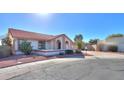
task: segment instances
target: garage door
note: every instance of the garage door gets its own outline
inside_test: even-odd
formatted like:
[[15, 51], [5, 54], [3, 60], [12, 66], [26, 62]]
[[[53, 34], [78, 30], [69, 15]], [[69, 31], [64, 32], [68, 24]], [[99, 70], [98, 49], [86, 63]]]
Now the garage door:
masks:
[[124, 52], [124, 44], [119, 44], [118, 47], [118, 51], [120, 52]]

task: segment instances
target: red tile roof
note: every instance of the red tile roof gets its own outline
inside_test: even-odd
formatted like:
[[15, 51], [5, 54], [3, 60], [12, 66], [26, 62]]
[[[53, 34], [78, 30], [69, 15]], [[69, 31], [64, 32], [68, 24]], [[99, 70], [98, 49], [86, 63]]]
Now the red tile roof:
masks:
[[26, 31], [17, 29], [9, 28], [9, 31], [14, 38], [26, 39], [37, 40], [46, 40], [44, 41], [50, 40], [56, 37], [57, 36], [43, 34], [39, 33], [31, 32]]
[[56, 35], [57, 36], [43, 34], [39, 33], [31, 32], [17, 29], [9, 28], [9, 33], [11, 33], [12, 37], [21, 39], [25, 39], [36, 40], [42, 40], [46, 41], [55, 39], [61, 36], [65, 36], [66, 37], [73, 43], [73, 41], [64, 34]]

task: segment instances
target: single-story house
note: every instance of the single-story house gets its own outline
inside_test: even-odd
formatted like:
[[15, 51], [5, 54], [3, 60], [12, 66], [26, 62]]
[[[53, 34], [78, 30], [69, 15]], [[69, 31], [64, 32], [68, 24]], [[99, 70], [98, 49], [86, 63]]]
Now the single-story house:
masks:
[[98, 42], [98, 45], [102, 44], [100, 45], [102, 45], [101, 48], [102, 51], [108, 51], [108, 47], [111, 45], [117, 46], [118, 50], [118, 52], [124, 52], [124, 36], [122, 37], [115, 37], [104, 40]]
[[87, 48], [88, 51], [96, 51], [96, 44], [87, 44], [86, 43], [85, 48]]
[[8, 31], [8, 35], [9, 37], [12, 41], [12, 46], [13, 54], [22, 54], [22, 52], [20, 50], [20, 45], [25, 39], [28, 42], [30, 42], [33, 50], [33, 52], [44, 55], [50, 55], [57, 54], [61, 51], [63, 51], [67, 49], [72, 49], [74, 48], [74, 44], [72, 40], [67, 36], [65, 34], [55, 35], [50, 35], [38, 33], [26, 31], [17, 29], [9, 28]]

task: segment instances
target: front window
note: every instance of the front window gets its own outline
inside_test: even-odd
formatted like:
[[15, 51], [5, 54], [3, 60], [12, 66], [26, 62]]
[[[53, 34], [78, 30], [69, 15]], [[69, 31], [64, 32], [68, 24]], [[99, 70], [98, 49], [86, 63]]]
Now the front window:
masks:
[[25, 41], [23, 40], [18, 40], [18, 50], [20, 50], [21, 43]]
[[38, 45], [38, 49], [45, 49], [45, 41], [39, 41]]

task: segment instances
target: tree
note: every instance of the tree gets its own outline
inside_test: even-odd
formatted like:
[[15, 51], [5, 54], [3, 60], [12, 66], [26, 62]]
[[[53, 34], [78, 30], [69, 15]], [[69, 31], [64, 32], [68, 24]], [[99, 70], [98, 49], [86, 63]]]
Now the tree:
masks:
[[89, 42], [91, 44], [97, 44], [99, 40], [100, 39], [90, 39]]
[[74, 39], [74, 41], [81, 40], [83, 40], [83, 36], [80, 34], [78, 35], [76, 35]]
[[124, 34], [111, 34], [113, 35], [109, 35], [106, 39], [108, 39], [116, 37], [123, 37], [124, 35]]
[[25, 41], [21, 43], [20, 46], [20, 50], [26, 55], [30, 55], [32, 51], [32, 47], [30, 43], [30, 42]]
[[79, 35], [76, 35], [74, 39], [75, 43], [77, 47], [77, 48], [81, 50], [82, 49], [84, 45], [83, 41], [83, 37], [80, 33]]
[[82, 49], [83, 47], [83, 42], [81, 41], [76, 41], [76, 46], [77, 44], [78, 49]]
[[8, 35], [6, 38], [2, 39], [2, 45], [6, 45], [10, 47], [12, 46], [12, 41], [9, 37]]

